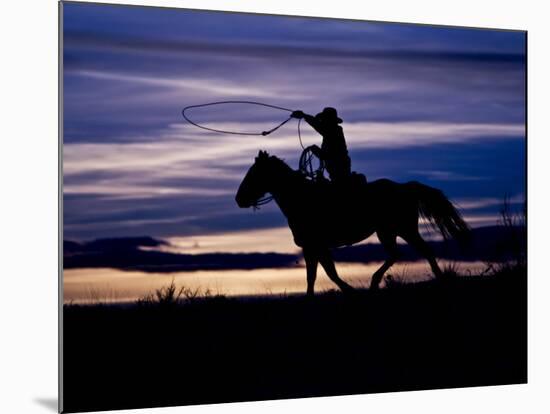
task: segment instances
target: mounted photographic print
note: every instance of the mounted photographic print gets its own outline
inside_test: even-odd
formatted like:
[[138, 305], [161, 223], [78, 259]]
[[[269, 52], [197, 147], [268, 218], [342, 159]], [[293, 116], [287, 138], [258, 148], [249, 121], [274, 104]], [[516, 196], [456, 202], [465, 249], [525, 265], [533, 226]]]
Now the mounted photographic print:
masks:
[[60, 404], [63, 412], [75, 412], [526, 383], [527, 377], [526, 148], [526, 32], [518, 31], [71, 2], [62, 2], [60, 35], [62, 171], [61, 368]]

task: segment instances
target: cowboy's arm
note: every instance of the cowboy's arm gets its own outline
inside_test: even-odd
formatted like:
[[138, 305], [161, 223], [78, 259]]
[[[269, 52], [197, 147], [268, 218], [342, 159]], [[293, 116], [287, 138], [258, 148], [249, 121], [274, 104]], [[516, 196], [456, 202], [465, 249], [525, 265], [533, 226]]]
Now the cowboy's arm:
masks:
[[305, 113], [301, 111], [294, 111], [291, 116], [298, 119], [303, 119], [320, 134], [322, 135], [322, 128], [320, 123], [317, 118], [311, 115]]
[[320, 134], [322, 135], [323, 134], [322, 129], [322, 127], [318, 119], [313, 116], [306, 114], [304, 114], [304, 118], [308, 124]]

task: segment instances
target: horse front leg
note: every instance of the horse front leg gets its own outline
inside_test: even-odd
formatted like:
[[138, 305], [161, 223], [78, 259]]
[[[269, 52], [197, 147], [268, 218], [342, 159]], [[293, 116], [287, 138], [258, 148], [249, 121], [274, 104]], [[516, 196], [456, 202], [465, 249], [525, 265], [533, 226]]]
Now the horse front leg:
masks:
[[325, 271], [327, 275], [342, 291], [347, 293], [352, 291], [355, 289], [339, 277], [335, 267], [334, 261], [328, 249], [323, 249], [319, 255], [319, 260]]
[[303, 247], [303, 251], [304, 259], [306, 264], [307, 280], [307, 296], [311, 298], [314, 294], [314, 287], [316, 279], [317, 273], [317, 269], [319, 260], [318, 253], [315, 249]]
[[380, 283], [386, 271], [397, 261], [398, 255], [398, 251], [396, 241], [396, 237], [394, 234], [381, 232], [379, 231], [377, 234], [380, 241], [384, 248], [388, 252], [389, 256], [385, 262], [381, 266], [373, 275], [371, 280], [370, 289], [373, 290], [378, 289]]

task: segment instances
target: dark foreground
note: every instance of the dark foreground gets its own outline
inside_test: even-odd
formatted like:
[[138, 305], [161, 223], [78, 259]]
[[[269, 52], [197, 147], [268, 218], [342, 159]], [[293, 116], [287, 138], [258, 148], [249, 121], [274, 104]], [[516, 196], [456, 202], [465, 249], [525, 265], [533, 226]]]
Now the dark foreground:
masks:
[[502, 277], [479, 277], [396, 286], [376, 292], [363, 291], [349, 297], [332, 291], [309, 300], [303, 297], [282, 297], [270, 299], [242, 299], [210, 298], [173, 306], [65, 306], [64, 314], [64, 410], [68, 412], [305, 397], [519, 383], [527, 382], [527, 287], [525, 275], [515, 274]]

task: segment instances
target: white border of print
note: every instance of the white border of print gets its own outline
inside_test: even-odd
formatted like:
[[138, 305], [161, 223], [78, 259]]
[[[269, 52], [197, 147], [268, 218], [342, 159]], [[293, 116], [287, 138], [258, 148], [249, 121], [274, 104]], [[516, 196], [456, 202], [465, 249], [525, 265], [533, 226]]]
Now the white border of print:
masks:
[[[57, 36], [58, 24], [56, 0], [7, 1], [3, 6], [3, 21], [0, 27], [2, 43], [2, 158], [0, 163], [2, 182], [2, 235], [0, 239], [2, 256], [0, 308], [2, 321], [0, 363], [0, 411], [34, 413], [55, 411], [57, 395], [57, 241], [58, 185]], [[256, 2], [242, 0], [148, 1], [114, 1], [110, 3], [135, 4], [263, 13], [515, 29], [528, 30], [529, 130], [528, 146], [529, 204], [529, 385], [524, 385], [397, 393], [155, 409], [145, 412], [180, 413], [254, 413], [260, 410], [266, 414], [284, 412], [409, 413], [445, 413], [484, 412], [513, 413], [523, 412], [536, 413], [549, 412], [549, 308], [550, 276], [546, 270], [549, 195], [547, 190], [549, 145], [550, 136], [548, 114], [550, 59], [546, 42], [550, 34], [544, 2], [495, 1], [463, 0], [459, 2], [443, 2], [434, 0], [359, 2], [354, 0], [320, 1], [265, 0]], [[143, 409], [126, 412], [144, 413]]]

